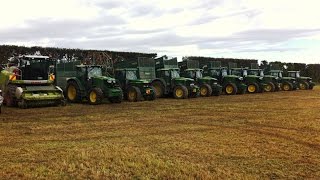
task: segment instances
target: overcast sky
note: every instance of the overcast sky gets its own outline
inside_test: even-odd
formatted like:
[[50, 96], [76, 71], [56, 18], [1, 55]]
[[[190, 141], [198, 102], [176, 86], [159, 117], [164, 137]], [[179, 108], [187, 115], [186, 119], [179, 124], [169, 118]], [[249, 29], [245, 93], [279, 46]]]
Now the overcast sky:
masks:
[[155, 52], [161, 55], [165, 54], [179, 57], [189, 55], [217, 57], [252, 58], [261, 60], [265, 59], [271, 61], [280, 60], [290, 62], [320, 63], [320, 0], [314, 0], [209, 0], [124, 0], [25, 0], [0, 0], [0, 44], [9, 44], [31, 46], [41, 46], [124, 51]]

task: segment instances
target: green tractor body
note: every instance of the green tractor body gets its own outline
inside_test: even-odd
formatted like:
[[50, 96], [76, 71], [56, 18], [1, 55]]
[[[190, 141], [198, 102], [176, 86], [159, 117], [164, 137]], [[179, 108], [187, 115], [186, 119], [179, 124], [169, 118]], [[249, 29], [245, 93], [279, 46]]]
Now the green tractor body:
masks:
[[298, 88], [302, 90], [310, 90], [308, 89], [312, 90], [315, 85], [315, 84], [316, 83], [312, 82], [312, 78], [308, 77], [304, 77], [300, 76], [300, 71], [288, 71], [288, 76], [296, 79], [296, 81], [298, 84]]
[[81, 102], [84, 100], [88, 100], [89, 103], [94, 105], [96, 104], [100, 104], [104, 99], [108, 99], [111, 103], [121, 103], [123, 98], [123, 94], [121, 88], [117, 84], [115, 79], [111, 77], [104, 76], [102, 72], [102, 66], [94, 65], [80, 65], [80, 62], [69, 62], [57, 64], [57, 73], [56, 84], [63, 88], [63, 89], [69, 102]]
[[221, 94], [222, 90], [222, 86], [218, 84], [218, 80], [215, 78], [208, 76], [203, 76], [203, 70], [199, 68], [199, 61], [189, 60], [190, 59], [179, 62], [180, 71], [183, 71], [179, 73], [182, 77], [194, 79], [196, 83], [200, 88], [200, 96], [210, 96], [215, 95], [213, 96], [218, 96]]
[[129, 101], [154, 100], [156, 99], [156, 93], [154, 87], [151, 86], [151, 82], [155, 77], [154, 60], [149, 58], [140, 58], [136, 59], [119, 62], [114, 64], [114, 71], [115, 77], [119, 82], [121, 87], [125, 93], [126, 97]]
[[1, 71], [0, 76], [0, 89], [2, 90], [4, 97], [4, 103], [8, 106], [19, 106], [20, 108], [24, 108], [40, 106], [57, 105], [65, 105], [65, 101], [62, 90], [60, 87], [54, 85], [55, 75], [55, 70], [54, 61], [50, 60], [48, 56], [32, 55], [23, 55], [15, 58], [8, 64], [6, 68]]
[[265, 92], [270, 92], [279, 91], [281, 88], [281, 82], [278, 81], [279, 78], [276, 76], [269, 75], [265, 75], [263, 70], [261, 69], [248, 69], [247, 71], [248, 75], [258, 76], [263, 77], [262, 81], [261, 82], [265, 84], [264, 89]]
[[256, 75], [248, 74], [248, 69], [246, 68], [230, 68], [229, 70], [229, 74], [243, 77], [244, 82], [247, 86], [247, 92], [250, 93], [264, 92], [264, 89], [266, 85], [263, 81], [263, 77]]
[[204, 73], [203, 71], [204, 76], [207, 76], [212, 77], [217, 79], [219, 84], [221, 84], [222, 88], [222, 91], [227, 95], [243, 94], [246, 93], [247, 85], [243, 83], [243, 78], [239, 76], [233, 75], [228, 75], [228, 69], [225, 67], [221, 67], [219, 63], [219, 65], [215, 65], [216, 62], [208, 62], [203, 64], [200, 66], [204, 67]]
[[272, 76], [278, 77], [278, 83], [281, 84], [281, 89], [285, 91], [297, 90], [296, 89], [298, 88], [298, 84], [295, 78], [291, 77], [283, 77], [283, 76], [282, 72], [284, 71], [278, 70], [271, 70], [267, 73]]
[[172, 94], [174, 98], [179, 99], [185, 99], [191, 97], [198, 97], [200, 94], [199, 89], [200, 88], [196, 85], [194, 80], [190, 78], [180, 77], [180, 72], [178, 66], [177, 58], [170, 58], [170, 60], [167, 56], [163, 56], [155, 59], [156, 79], [154, 79], [151, 83], [154, 88], [155, 88], [157, 97], [162, 97], [165, 95], [170, 95]]

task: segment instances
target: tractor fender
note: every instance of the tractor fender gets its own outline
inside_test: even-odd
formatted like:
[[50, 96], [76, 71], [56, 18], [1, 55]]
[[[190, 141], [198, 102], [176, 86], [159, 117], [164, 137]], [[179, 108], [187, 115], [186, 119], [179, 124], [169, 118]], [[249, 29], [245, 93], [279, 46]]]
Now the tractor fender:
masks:
[[70, 77], [72, 78], [67, 78], [67, 84], [65, 88], [64, 88], [66, 91], [67, 86], [70, 81], [75, 81], [77, 84], [79, 88], [82, 95], [82, 96], [86, 96], [87, 92], [86, 94], [86, 89], [85, 88], [79, 79], [75, 77]]

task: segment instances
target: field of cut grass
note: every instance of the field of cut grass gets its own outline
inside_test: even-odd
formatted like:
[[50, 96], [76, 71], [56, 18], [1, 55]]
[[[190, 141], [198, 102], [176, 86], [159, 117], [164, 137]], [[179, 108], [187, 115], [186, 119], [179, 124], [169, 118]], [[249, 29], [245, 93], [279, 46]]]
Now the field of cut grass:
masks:
[[130, 178], [139, 179], [186, 179], [190, 178], [207, 179], [231, 178], [236, 179], [264, 179], [303, 178], [320, 179], [320, 87], [312, 91], [304, 91], [282, 92], [246, 95], [211, 97], [185, 100], [159, 99], [153, 102], [146, 102], [114, 104], [105, 104], [97, 106], [93, 106], [82, 104], [71, 104], [64, 107], [52, 107], [21, 110], [16, 108], [3, 108], [3, 112], [0, 116], [0, 179], [33, 179], [37, 178], [58, 179], [102, 179], [117, 178], [126, 179]]

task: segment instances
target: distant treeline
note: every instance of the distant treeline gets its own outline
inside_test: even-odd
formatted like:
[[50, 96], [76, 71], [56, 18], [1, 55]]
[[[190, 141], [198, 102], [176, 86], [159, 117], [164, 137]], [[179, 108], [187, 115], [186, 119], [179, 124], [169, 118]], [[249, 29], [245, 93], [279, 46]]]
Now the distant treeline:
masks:
[[125, 59], [130, 59], [139, 57], [143, 56], [144, 57], [155, 57], [158, 55], [155, 53], [148, 53], [126, 52], [121, 52], [102, 50], [93, 50], [71, 49], [64, 48], [44, 47], [36, 47], [38, 46], [32, 47], [19, 46], [5, 45], [0, 45], [0, 64], [7, 63], [8, 59], [13, 56], [19, 55], [30, 54], [34, 54], [35, 52], [40, 51], [41, 55], [45, 55], [50, 57], [54, 59], [65, 59], [70, 60], [74, 59], [84, 61], [91, 63], [101, 64], [108, 65], [111, 61], [115, 61]]
[[[114, 62], [121, 60], [130, 59], [134, 59], [138, 57], [155, 57], [158, 55], [155, 53], [148, 53], [126, 52], [120, 52], [104, 50], [93, 50], [71, 49], [64, 48], [44, 47], [29, 47], [9, 45], [0, 45], [0, 64], [5, 64], [10, 57], [17, 55], [29, 54], [33, 54], [38, 51], [43, 55], [47, 55], [54, 59], [81, 60], [90, 63], [99, 64], [111, 67]], [[279, 68], [285, 72], [289, 70], [297, 70], [301, 71], [301, 75], [306, 76], [312, 77], [316, 82], [320, 82], [320, 64], [291, 63], [277, 62], [270, 62], [263, 60], [259, 66], [263, 69], [267, 70]], [[251, 64], [257, 64], [259, 60], [251, 59], [220, 58], [204, 57], [190, 56], [189, 58], [196, 60], [203, 61], [220, 61], [222, 66], [226, 66], [227, 68], [229, 62], [237, 63], [237, 67], [251, 67]]]

